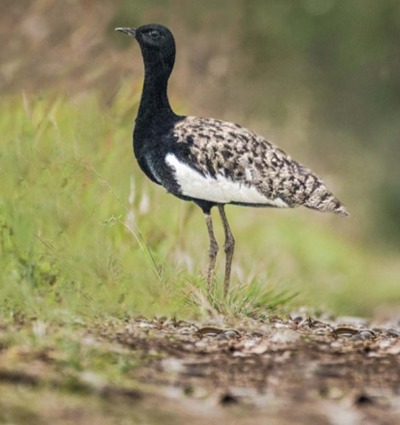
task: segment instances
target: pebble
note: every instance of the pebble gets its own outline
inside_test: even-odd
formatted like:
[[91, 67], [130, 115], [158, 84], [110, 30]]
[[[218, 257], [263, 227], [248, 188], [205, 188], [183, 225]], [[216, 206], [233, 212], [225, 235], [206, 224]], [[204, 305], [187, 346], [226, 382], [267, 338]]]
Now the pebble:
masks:
[[228, 330], [224, 332], [224, 336], [225, 335], [227, 339], [231, 339], [236, 338], [240, 335], [239, 334], [237, 331], [232, 330]]
[[387, 330], [387, 334], [391, 337], [395, 337], [396, 338], [400, 337], [400, 332], [397, 330], [393, 328], [391, 328]]
[[195, 332], [195, 328], [191, 327], [184, 327], [179, 330], [179, 333], [182, 335], [189, 335]]
[[370, 340], [375, 338], [375, 334], [372, 332], [368, 330], [361, 330], [350, 339], [357, 340]]
[[229, 339], [226, 334], [227, 333], [222, 333], [216, 336], [217, 341], [218, 340], [227, 340]]
[[331, 333], [331, 329], [327, 328], [319, 328], [313, 331], [315, 332], [312, 332], [316, 335], [325, 335], [329, 333], [330, 331]]

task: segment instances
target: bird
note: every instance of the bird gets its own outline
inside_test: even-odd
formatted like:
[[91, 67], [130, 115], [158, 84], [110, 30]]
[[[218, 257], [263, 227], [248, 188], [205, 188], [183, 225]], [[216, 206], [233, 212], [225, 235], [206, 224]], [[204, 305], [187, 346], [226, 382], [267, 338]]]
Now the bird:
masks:
[[159, 24], [148, 24], [137, 28], [119, 27], [114, 30], [135, 38], [139, 45], [144, 63], [144, 82], [133, 134], [133, 150], [140, 168], [151, 181], [164, 187], [169, 193], [182, 200], [191, 201], [198, 205], [204, 213], [209, 240], [209, 259], [207, 275], [207, 292], [211, 294], [214, 279], [217, 255], [219, 248], [214, 232], [211, 209], [217, 207], [221, 218], [225, 238], [224, 249], [226, 256], [223, 292], [225, 298], [229, 291], [232, 263], [235, 246], [235, 240], [225, 212], [225, 206], [230, 204], [253, 207], [293, 208], [303, 206], [320, 211], [332, 212], [344, 217], [348, 215], [346, 208], [327, 188], [323, 181], [309, 169], [294, 160], [282, 150], [260, 135], [238, 124], [217, 119], [192, 116], [177, 115], [171, 107], [167, 93], [168, 83], [175, 63], [176, 47], [174, 36], [168, 28]]

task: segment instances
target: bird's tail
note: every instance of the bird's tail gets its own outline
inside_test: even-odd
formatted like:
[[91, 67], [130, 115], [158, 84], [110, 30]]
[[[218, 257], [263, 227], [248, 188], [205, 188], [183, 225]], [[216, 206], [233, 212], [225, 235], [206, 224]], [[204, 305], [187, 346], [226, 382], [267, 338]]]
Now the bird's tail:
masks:
[[344, 205], [330, 192], [325, 192], [322, 196], [318, 197], [312, 196], [306, 201], [304, 205], [309, 208], [317, 210], [323, 212], [332, 212], [341, 216], [349, 216], [348, 212]]
[[349, 216], [349, 214], [347, 210], [344, 206], [345, 205], [341, 204], [336, 198], [337, 203], [335, 207], [335, 208], [331, 211], [341, 216], [346, 217], [344, 216]]

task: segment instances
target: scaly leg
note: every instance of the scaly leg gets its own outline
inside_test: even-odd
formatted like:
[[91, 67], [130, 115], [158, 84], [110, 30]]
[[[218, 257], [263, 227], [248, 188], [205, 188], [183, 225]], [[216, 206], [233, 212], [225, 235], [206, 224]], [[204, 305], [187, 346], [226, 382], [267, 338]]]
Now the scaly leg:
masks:
[[219, 205], [219, 211], [222, 221], [224, 229], [225, 235], [225, 243], [224, 247], [226, 255], [225, 273], [224, 282], [224, 297], [227, 296], [230, 283], [230, 278], [232, 262], [234, 251], [235, 244], [235, 240], [231, 231], [224, 209], [224, 205]]
[[217, 242], [215, 238], [213, 227], [211, 214], [210, 212], [205, 214], [205, 216], [207, 227], [210, 242], [209, 249], [209, 263], [207, 279], [207, 290], [209, 296], [211, 293], [212, 285], [214, 278], [215, 268], [217, 255], [219, 248]]

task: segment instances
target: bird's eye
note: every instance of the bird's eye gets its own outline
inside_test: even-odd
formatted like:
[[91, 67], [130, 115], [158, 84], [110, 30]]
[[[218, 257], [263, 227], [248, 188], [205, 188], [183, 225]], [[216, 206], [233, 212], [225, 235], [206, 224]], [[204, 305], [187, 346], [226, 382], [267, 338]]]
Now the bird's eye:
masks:
[[148, 33], [148, 34], [151, 38], [155, 40], [159, 38], [160, 37], [160, 33], [156, 30], [153, 30]]

